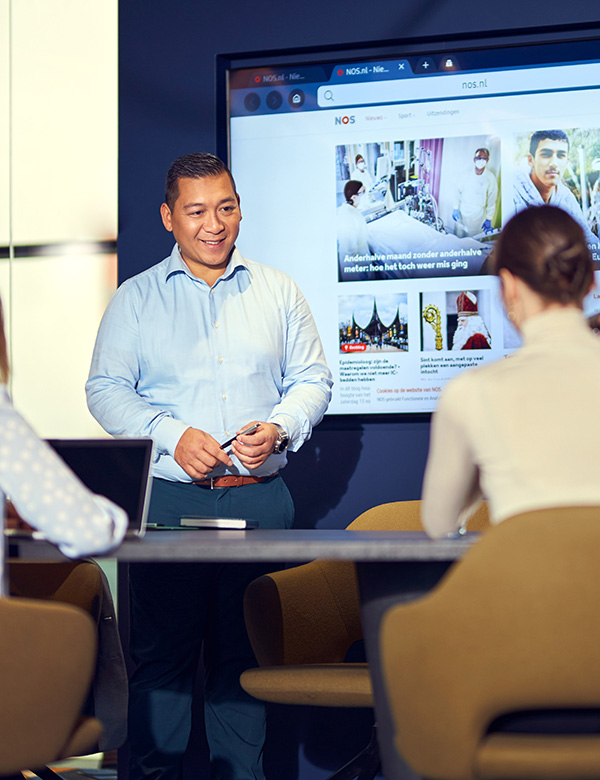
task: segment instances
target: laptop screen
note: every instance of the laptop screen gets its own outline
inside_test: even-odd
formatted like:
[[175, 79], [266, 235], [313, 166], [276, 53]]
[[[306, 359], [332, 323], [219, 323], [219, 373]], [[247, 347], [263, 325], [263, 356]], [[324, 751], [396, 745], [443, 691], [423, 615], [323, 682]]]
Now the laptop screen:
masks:
[[150, 492], [150, 469], [152, 458], [153, 443], [151, 439], [143, 439], [49, 439], [48, 442], [83, 483], [94, 493], [105, 496], [121, 507], [127, 512], [129, 519], [128, 535], [144, 535]]

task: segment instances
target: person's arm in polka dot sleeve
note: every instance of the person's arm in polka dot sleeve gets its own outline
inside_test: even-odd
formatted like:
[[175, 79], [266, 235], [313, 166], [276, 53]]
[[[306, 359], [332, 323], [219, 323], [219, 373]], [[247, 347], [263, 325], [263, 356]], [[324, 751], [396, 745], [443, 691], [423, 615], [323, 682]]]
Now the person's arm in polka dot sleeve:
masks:
[[70, 557], [78, 557], [104, 552], [120, 543], [127, 527], [127, 515], [122, 509], [104, 497], [95, 495], [86, 488], [64, 463], [51, 447], [41, 440], [13, 407], [5, 387], [0, 387], [0, 489], [12, 502], [20, 517], [33, 527], [43, 532], [46, 538], [59, 546], [61, 552]]

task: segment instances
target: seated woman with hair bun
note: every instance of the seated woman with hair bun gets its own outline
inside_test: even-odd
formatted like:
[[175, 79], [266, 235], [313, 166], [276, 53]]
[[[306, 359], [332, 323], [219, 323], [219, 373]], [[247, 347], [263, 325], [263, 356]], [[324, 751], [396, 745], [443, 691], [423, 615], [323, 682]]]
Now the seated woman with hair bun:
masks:
[[435, 538], [456, 532], [485, 496], [493, 524], [522, 512], [550, 507], [600, 505], [600, 481], [597, 468], [600, 373], [600, 339], [591, 332], [582, 311], [582, 301], [593, 285], [593, 264], [583, 230], [566, 212], [552, 206], [531, 207], [514, 216], [504, 228], [495, 251], [495, 270], [500, 280], [502, 300], [508, 317], [522, 334], [523, 346], [510, 357], [467, 371], [452, 380], [443, 391], [432, 423], [429, 457], [424, 480], [422, 513], [424, 529]]

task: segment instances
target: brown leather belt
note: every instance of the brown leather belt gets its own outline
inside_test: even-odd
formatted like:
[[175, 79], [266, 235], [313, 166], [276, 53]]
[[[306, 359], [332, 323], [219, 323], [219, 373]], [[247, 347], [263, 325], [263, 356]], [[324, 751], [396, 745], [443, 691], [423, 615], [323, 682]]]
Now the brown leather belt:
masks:
[[218, 488], [226, 488], [252, 484], [261, 483], [276, 476], [278, 472], [273, 474], [259, 477], [240, 475], [226, 475], [213, 477], [209, 477], [199, 480], [193, 482], [196, 486], [213, 489]]

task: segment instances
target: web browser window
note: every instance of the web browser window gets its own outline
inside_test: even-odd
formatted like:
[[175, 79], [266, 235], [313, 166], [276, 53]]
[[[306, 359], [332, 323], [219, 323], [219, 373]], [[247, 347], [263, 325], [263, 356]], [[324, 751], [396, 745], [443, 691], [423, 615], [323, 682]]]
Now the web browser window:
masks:
[[[286, 271], [297, 281], [312, 309], [335, 381], [331, 415], [432, 412], [444, 384], [459, 372], [508, 355], [520, 344], [519, 335], [504, 316], [490, 256], [504, 225], [518, 210], [548, 201], [570, 212], [585, 230], [596, 265], [600, 269], [600, 40], [588, 30], [584, 37], [552, 41], [511, 41], [510, 47], [477, 43], [399, 48], [397, 55], [375, 51], [367, 58], [312, 54], [299, 63], [280, 54], [272, 64], [266, 54], [252, 66], [225, 59], [222, 134], [240, 196], [243, 218], [238, 246], [244, 255]], [[588, 315], [600, 311], [600, 295], [596, 289], [584, 301]]]

